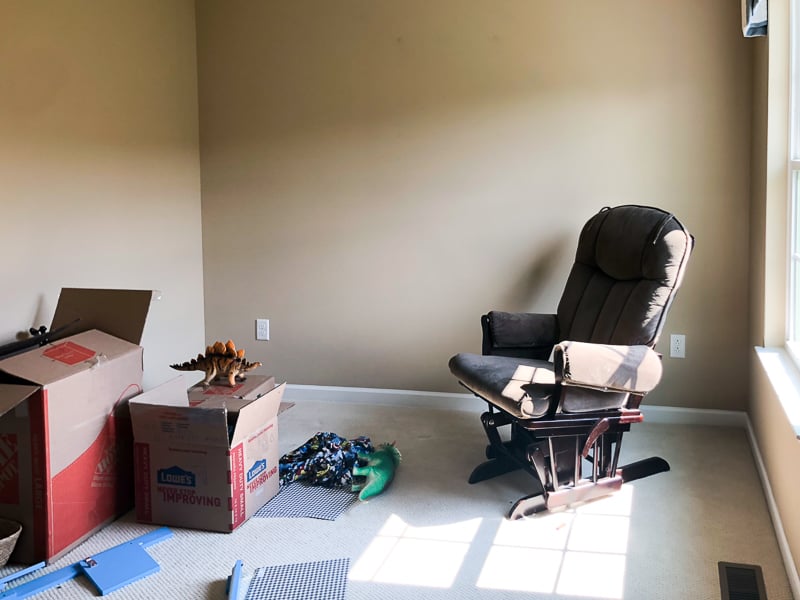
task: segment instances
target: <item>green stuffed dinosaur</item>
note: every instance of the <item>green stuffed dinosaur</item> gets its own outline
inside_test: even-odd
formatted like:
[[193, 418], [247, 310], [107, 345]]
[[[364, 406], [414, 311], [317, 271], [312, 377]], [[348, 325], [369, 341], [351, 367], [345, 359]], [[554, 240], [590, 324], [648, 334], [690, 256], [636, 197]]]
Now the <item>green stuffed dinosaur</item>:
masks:
[[358, 482], [353, 481], [352, 492], [359, 492], [359, 499], [364, 501], [383, 492], [393, 478], [395, 471], [401, 460], [401, 455], [398, 449], [393, 444], [381, 444], [372, 454], [359, 454], [357, 462], [353, 467], [353, 476], [359, 478]]

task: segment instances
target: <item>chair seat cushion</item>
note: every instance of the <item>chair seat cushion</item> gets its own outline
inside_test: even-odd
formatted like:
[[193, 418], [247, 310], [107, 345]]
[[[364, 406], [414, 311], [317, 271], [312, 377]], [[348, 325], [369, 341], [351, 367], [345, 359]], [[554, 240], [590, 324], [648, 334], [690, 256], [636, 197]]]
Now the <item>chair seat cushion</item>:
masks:
[[[504, 411], [520, 418], [538, 418], [547, 413], [555, 387], [555, 378], [552, 363], [542, 360], [518, 358], [502, 356], [461, 353], [451, 358], [449, 365], [451, 371], [467, 388]], [[523, 389], [531, 384], [537, 384], [535, 388]]]
[[[540, 418], [546, 414], [552, 401], [557, 401], [554, 364], [549, 361], [501, 356], [460, 353], [450, 359], [449, 366], [451, 371], [465, 387], [503, 411], [522, 419]], [[561, 411], [568, 413], [578, 413], [618, 409], [626, 404], [628, 393], [612, 391], [608, 392], [575, 386], [561, 387]]]

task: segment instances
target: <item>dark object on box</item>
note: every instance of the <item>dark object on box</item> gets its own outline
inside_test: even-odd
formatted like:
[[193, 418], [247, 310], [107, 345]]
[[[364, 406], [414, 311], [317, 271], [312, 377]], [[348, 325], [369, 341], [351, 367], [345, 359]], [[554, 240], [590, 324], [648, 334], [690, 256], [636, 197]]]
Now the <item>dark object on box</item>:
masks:
[[11, 342], [0, 346], [0, 358], [8, 357], [38, 346], [43, 346], [58, 338], [59, 334], [65, 331], [77, 323], [80, 319], [75, 319], [74, 321], [67, 324], [52, 331], [48, 331], [47, 327], [43, 325], [36, 329], [31, 327], [29, 330], [31, 337], [21, 340], [15, 342]]
[[36, 347], [46, 345], [61, 338], [92, 329], [98, 329], [119, 338], [126, 340], [140, 339], [152, 296], [152, 290], [127, 290], [103, 289], [62, 288], [50, 329], [45, 326], [28, 329], [32, 337], [5, 344], [0, 346], [0, 358], [5, 358]]

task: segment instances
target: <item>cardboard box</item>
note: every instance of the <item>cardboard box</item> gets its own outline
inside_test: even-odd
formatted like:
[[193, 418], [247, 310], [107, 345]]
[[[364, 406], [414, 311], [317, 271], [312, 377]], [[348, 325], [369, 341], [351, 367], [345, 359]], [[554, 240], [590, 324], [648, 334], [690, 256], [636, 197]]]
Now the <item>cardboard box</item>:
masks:
[[[24, 528], [10, 560], [22, 563], [52, 561], [133, 506], [132, 433], [126, 400], [142, 391], [142, 348], [138, 345], [150, 303], [151, 291], [62, 289], [51, 332], [65, 323], [64, 335], [86, 327], [90, 329], [0, 360], [0, 516], [20, 522]], [[96, 323], [116, 319], [123, 323], [115, 329], [130, 339], [123, 339], [91, 327]]]
[[269, 376], [249, 375], [245, 380], [232, 387], [226, 382], [211, 385], [206, 387], [199, 383], [189, 388], [188, 393], [189, 405], [193, 407], [198, 406], [220, 408], [224, 407], [235, 411], [275, 388], [275, 377]]
[[141, 522], [226, 532], [234, 531], [279, 491], [278, 411], [286, 384], [280, 385], [252, 400], [242, 401], [235, 411], [226, 406], [191, 406], [182, 379], [176, 378], [131, 400], [130, 406], [134, 435], [134, 461], [137, 520]]

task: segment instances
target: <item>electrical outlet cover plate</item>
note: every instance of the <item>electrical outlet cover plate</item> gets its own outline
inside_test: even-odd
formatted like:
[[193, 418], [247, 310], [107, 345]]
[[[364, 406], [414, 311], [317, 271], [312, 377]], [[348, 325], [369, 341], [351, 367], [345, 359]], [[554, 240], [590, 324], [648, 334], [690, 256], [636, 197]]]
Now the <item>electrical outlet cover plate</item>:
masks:
[[675, 358], [685, 358], [685, 335], [681, 334], [672, 334], [670, 337], [670, 357]]

